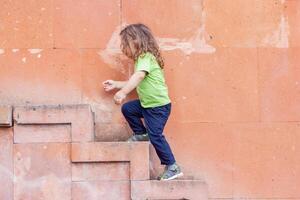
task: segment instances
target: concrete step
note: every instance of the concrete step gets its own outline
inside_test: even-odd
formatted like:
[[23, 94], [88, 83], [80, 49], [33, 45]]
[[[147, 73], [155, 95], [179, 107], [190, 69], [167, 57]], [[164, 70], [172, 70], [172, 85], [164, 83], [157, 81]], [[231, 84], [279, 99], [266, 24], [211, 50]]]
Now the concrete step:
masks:
[[84, 162], [130, 162], [130, 180], [149, 180], [150, 175], [149, 174], [149, 142], [135, 142], [131, 143], [125, 142], [88, 142], [86, 143], [72, 143], [72, 150], [71, 159], [73, 163]]
[[12, 106], [6, 105], [0, 105], [0, 127], [11, 127], [12, 125]]
[[[90, 105], [84, 104], [77, 105], [52, 105], [30, 106], [18, 106], [14, 108], [13, 115], [16, 131], [14, 135], [14, 140], [18, 143], [41, 142], [59, 142], [62, 138], [64, 142], [90, 142], [94, 140], [94, 115], [91, 109]], [[67, 131], [60, 129], [55, 129], [60, 125], [71, 125], [71, 130]], [[36, 131], [36, 127], [40, 127], [38, 131]], [[50, 134], [54, 130], [56, 134]], [[62, 132], [64, 136], [60, 136]], [[52, 131], [48, 131], [52, 128]]]
[[171, 200], [187, 199], [190, 200], [208, 200], [208, 191], [207, 184], [202, 180], [176, 180], [166, 181], [148, 180], [146, 181], [131, 181], [131, 199], [134, 200], [156, 199]]
[[[0, 182], [7, 185], [0, 193], [19, 199], [47, 198], [55, 195], [61, 199], [71, 199], [82, 200], [86, 199], [95, 200], [101, 199], [136, 200], [156, 199], [156, 200], [194, 199], [198, 200], [207, 199], [207, 187], [204, 181], [198, 180], [176, 180], [165, 182], [150, 180], [150, 169], [149, 142], [94, 142], [94, 115], [89, 105], [51, 105], [49, 106], [18, 106], [14, 108], [7, 106], [0, 107], [0, 111], [3, 115], [0, 119], [0, 126], [12, 127], [0, 132], [3, 145], [1, 145], [4, 157], [4, 167], [0, 173], [5, 178]], [[41, 186], [41, 181], [47, 183], [41, 187], [27, 187], [36, 184]], [[42, 191], [48, 191], [48, 185], [55, 185], [46, 195]], [[30, 159], [30, 171], [26, 168]], [[12, 175], [16, 181], [11, 180]]]

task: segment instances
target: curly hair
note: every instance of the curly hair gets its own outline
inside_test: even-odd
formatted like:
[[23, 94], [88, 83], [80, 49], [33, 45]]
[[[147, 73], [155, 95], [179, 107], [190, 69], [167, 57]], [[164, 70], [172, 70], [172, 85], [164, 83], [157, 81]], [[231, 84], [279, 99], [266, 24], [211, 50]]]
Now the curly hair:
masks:
[[161, 68], [163, 69], [164, 65], [164, 61], [161, 55], [158, 44], [153, 36], [151, 31], [146, 25], [138, 23], [139, 24], [132, 24], [127, 26], [120, 32], [121, 40], [121, 48], [127, 48], [129, 47], [129, 43], [130, 41], [134, 41], [135, 49], [136, 47], [136, 51], [133, 56], [132, 54], [132, 58], [135, 62], [138, 58], [138, 57], [144, 53], [149, 52], [153, 54]]

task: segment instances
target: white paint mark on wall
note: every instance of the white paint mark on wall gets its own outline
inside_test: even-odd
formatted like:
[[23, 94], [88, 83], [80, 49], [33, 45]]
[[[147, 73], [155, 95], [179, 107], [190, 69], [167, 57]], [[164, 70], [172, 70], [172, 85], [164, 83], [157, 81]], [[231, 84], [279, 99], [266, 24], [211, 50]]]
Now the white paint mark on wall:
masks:
[[[179, 49], [188, 55], [194, 52], [199, 53], [213, 53], [216, 51], [215, 47], [208, 44], [205, 39], [205, 12], [202, 13], [201, 24], [202, 24], [192, 37], [188, 39], [170, 38], [162, 38], [156, 37], [156, 38], [161, 49], [167, 51]], [[120, 49], [120, 40], [119, 33], [122, 27], [126, 26], [128, 24], [124, 23], [120, 26], [117, 26], [111, 37], [104, 50], [99, 51], [98, 53], [101, 57], [103, 61], [111, 67], [119, 70], [123, 73], [125, 73], [125, 70], [120, 61], [122, 53]]]
[[187, 40], [182, 40], [175, 38], [157, 38], [158, 41], [161, 49], [166, 51], [171, 50], [179, 49], [188, 55], [194, 52], [199, 53], [213, 53], [217, 50], [214, 47], [208, 44], [207, 43], [205, 39], [205, 12], [203, 12], [202, 15], [201, 21], [201, 26], [195, 33], [192, 37]]
[[41, 54], [38, 54], [37, 57], [40, 58], [41, 56]]
[[264, 38], [263, 43], [265, 45], [270, 45], [279, 48], [288, 48], [289, 46], [289, 26], [287, 18], [282, 14], [277, 30], [274, 30], [273, 33], [272, 33]]
[[22, 60], [25, 64], [26, 62], [26, 57], [23, 57]]
[[4, 49], [0, 49], [0, 55], [5, 53], [5, 50]]
[[28, 49], [28, 50], [31, 54], [35, 54], [39, 53], [43, 51], [43, 49]]
[[12, 52], [15, 53], [19, 51], [19, 49], [12, 49]]
[[120, 49], [120, 40], [119, 33], [122, 27], [118, 26], [113, 33], [108, 43], [107, 44], [105, 49], [98, 52], [97, 52], [100, 56], [104, 62], [114, 69], [121, 71], [121, 73], [125, 74], [125, 69], [122, 65], [120, 61], [120, 58], [122, 53]]

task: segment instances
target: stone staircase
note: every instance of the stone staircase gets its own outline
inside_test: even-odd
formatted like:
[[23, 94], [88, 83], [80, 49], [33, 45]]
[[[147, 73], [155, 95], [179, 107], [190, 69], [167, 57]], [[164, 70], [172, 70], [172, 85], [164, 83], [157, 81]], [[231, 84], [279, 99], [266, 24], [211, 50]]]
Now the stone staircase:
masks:
[[1, 118], [0, 119], [0, 126], [6, 126], [0, 129], [0, 133], [12, 136], [4, 139], [9, 142], [9, 148], [0, 149], [0, 155], [7, 155], [4, 160], [0, 160], [0, 177], [5, 177], [10, 174], [9, 178], [3, 179], [0, 183], [4, 188], [0, 189], [0, 199], [33, 199], [45, 199], [100, 200], [144, 200], [148, 199], [163, 200], [187, 199], [194, 200], [208, 199], [208, 192], [206, 183], [202, 180], [187, 180], [181, 179], [166, 182], [162, 181], [150, 180], [149, 142], [136, 142], [132, 143], [122, 142], [95, 142], [94, 137], [94, 115], [89, 105], [65, 105], [63, 106], [56, 106], [4, 107], [0, 107]]

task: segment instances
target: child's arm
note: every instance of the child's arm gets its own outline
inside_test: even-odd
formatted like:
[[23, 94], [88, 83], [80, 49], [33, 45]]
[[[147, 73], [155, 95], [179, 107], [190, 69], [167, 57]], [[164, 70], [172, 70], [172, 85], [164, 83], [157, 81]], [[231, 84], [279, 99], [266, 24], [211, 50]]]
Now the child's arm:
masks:
[[146, 72], [142, 71], [138, 71], [134, 73], [127, 82], [124, 86], [120, 91], [124, 93], [126, 95], [127, 95], [134, 89], [135, 89], [144, 78], [146, 74]]
[[129, 81], [115, 81], [116, 83], [115, 82], [116, 85], [117, 90], [118, 89], [122, 89], [127, 83]]
[[115, 103], [120, 104], [132, 90], [136, 88], [139, 84], [145, 77], [146, 76], [146, 72], [144, 71], [137, 71], [132, 75], [128, 81], [122, 88], [122, 89], [117, 92], [114, 97]]

